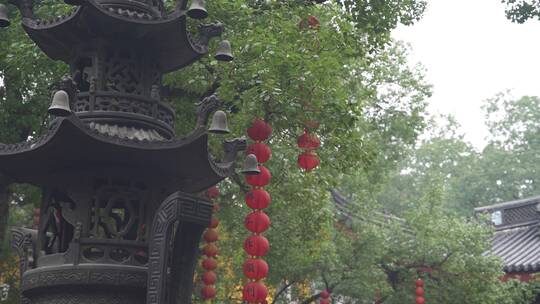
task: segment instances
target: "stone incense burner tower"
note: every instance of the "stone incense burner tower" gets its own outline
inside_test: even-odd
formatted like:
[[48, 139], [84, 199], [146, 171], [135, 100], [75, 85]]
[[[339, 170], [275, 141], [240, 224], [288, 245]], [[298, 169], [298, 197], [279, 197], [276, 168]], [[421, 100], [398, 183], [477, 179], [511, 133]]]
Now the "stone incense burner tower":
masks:
[[[173, 12], [167, 12], [161, 0], [86, 0], [72, 1], [73, 9], [69, 14], [52, 20], [39, 20], [34, 16], [32, 0], [11, 0], [23, 16], [22, 25], [29, 36], [49, 58], [62, 61], [70, 65], [70, 73], [57, 86], [49, 112], [52, 117], [50, 127], [44, 135], [31, 141], [10, 145], [0, 144], [0, 173], [20, 183], [29, 183], [43, 188], [39, 229], [35, 230], [20, 228], [13, 231], [12, 244], [21, 257], [23, 302], [37, 304], [150, 304], [191, 303], [194, 270], [201, 234], [210, 221], [212, 208], [210, 203], [197, 195], [233, 173], [236, 154], [245, 148], [245, 141], [241, 139], [226, 141], [224, 157], [219, 161], [210, 156], [207, 147], [209, 117], [221, 104], [216, 96], [205, 97], [197, 107], [197, 124], [191, 133], [179, 138], [174, 135], [175, 111], [160, 100], [161, 74], [179, 69], [196, 61], [207, 53], [209, 39], [222, 33], [221, 24], [200, 25], [198, 34], [193, 36], [186, 30], [187, 17], [203, 18], [207, 15], [202, 0], [194, 0], [187, 10], [187, 0], [178, 0]], [[232, 60], [227, 42], [223, 42], [216, 59]], [[224, 134], [228, 129], [217, 120], [209, 130]], [[0, 5], [0, 26], [9, 25], [4, 5]], [[223, 111], [213, 117], [223, 119]]]

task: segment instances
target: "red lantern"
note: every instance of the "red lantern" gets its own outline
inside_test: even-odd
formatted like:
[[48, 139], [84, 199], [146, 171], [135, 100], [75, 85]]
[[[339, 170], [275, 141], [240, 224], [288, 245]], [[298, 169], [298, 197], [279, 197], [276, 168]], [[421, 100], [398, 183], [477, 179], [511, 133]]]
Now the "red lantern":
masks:
[[208, 227], [211, 228], [217, 228], [219, 224], [219, 219], [218, 219], [214, 217], [213, 218], [212, 216], [211, 221]]
[[219, 194], [219, 190], [216, 186], [210, 187], [212, 188], [207, 189], [206, 194], [207, 198], [212, 199], [218, 197], [220, 193]]
[[270, 248], [269, 241], [263, 236], [258, 235], [254, 235], [249, 237], [244, 241], [244, 248], [247, 253], [252, 256], [265, 256]]
[[259, 174], [253, 175], [245, 175], [245, 176], [247, 183], [253, 186], [258, 187], [263, 187], [267, 185], [272, 177], [270, 171], [265, 167], [261, 165], [257, 168], [261, 171]]
[[261, 119], [255, 119], [252, 124], [251, 127], [248, 128], [247, 133], [250, 138], [256, 141], [263, 141], [267, 139], [268, 139], [272, 132], [272, 129], [270, 125], [263, 120]]
[[417, 296], [423, 296], [424, 294], [424, 289], [421, 287], [417, 287], [415, 292]]
[[259, 280], [260, 279], [264, 278], [268, 274], [269, 268], [268, 264], [263, 260], [261, 259], [249, 259], [244, 263], [243, 267], [243, 271], [245, 276], [251, 279]]
[[269, 193], [263, 189], [253, 189], [246, 194], [245, 199], [248, 206], [252, 209], [263, 209], [268, 207], [271, 201], [271, 197]]
[[203, 236], [205, 241], [209, 243], [216, 242], [219, 238], [218, 232], [214, 229], [207, 229]]
[[423, 304], [425, 303], [425, 299], [422, 297], [417, 297], [416, 300], [416, 304]]
[[271, 155], [271, 150], [266, 144], [262, 143], [255, 143], [248, 146], [248, 147], [246, 151], [246, 155], [253, 154], [256, 156], [259, 163], [264, 163], [270, 159]]
[[322, 304], [329, 304], [330, 303], [329, 299], [321, 299], [319, 303]]
[[211, 258], [208, 258], [204, 260], [203, 259], [202, 266], [205, 270], [215, 270], [217, 267], [217, 262], [216, 260]]
[[326, 290], [322, 291], [320, 294], [321, 298], [326, 299], [328, 299], [330, 297], [330, 293]]
[[259, 282], [250, 282], [244, 286], [243, 293], [243, 298], [245, 301], [252, 302], [260, 302], [266, 299], [268, 292], [267, 288], [263, 283]]
[[218, 248], [213, 243], [209, 243], [208, 245], [207, 243], [203, 249], [203, 253], [208, 257], [214, 257], [218, 255]]
[[205, 285], [213, 285], [215, 284], [217, 280], [217, 276], [215, 272], [211, 271], [207, 271], [203, 274], [202, 278], [202, 282], [203, 281]]
[[423, 287], [424, 285], [424, 283], [422, 279], [417, 279], [415, 283], [416, 287]]
[[316, 134], [310, 134], [306, 128], [303, 135], [299, 136], [298, 140], [297, 142], [299, 147], [303, 149], [310, 149], [308, 150], [316, 149], [320, 147], [320, 141], [317, 136]]
[[204, 286], [201, 290], [201, 296], [205, 299], [211, 299], [215, 297], [217, 293], [217, 291], [215, 287], [211, 286]]
[[40, 219], [40, 208], [34, 208], [33, 211], [33, 224], [34, 228], [38, 228], [39, 227]]
[[313, 29], [319, 29], [320, 23], [318, 19], [314, 16], [311, 15], [307, 17], [308, 23], [310, 28]]
[[259, 233], [263, 232], [268, 229], [271, 223], [269, 217], [262, 211], [254, 211], [246, 216], [245, 221], [244, 223], [246, 228], [250, 231], [254, 233]]
[[299, 155], [298, 159], [298, 163], [299, 167], [307, 171], [310, 171], [315, 168], [320, 164], [320, 161], [316, 153], [315, 153], [311, 151], [307, 151]]

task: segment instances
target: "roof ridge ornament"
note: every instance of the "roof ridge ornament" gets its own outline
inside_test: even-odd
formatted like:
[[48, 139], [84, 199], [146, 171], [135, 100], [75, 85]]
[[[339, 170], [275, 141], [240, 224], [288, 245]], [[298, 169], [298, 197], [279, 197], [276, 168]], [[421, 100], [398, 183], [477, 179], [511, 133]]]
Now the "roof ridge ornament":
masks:
[[219, 108], [222, 104], [221, 100], [217, 97], [216, 93], [204, 98], [200, 102], [196, 104], [197, 106], [197, 117], [198, 115], [197, 124], [197, 128], [206, 128], [207, 122], [208, 124], [210, 114]]
[[199, 40], [198, 43], [202, 45], [207, 46], [208, 45], [211, 38], [221, 36], [223, 32], [224, 28], [224, 25], [220, 22], [214, 22], [216, 23], [204, 24], [200, 24], [198, 27], [199, 36]]

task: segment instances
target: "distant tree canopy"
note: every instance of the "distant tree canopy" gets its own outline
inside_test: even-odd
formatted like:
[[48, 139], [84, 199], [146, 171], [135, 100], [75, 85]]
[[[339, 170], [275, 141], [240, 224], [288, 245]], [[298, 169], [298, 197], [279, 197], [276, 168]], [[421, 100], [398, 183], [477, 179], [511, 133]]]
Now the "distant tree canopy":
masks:
[[443, 204], [447, 209], [462, 215], [470, 215], [475, 207], [517, 199], [540, 194], [540, 179], [537, 174], [540, 169], [540, 122], [540, 98], [531, 96], [516, 98], [506, 93], [501, 93], [486, 101], [483, 108], [485, 112], [486, 122], [490, 132], [487, 145], [480, 151], [467, 142], [459, 132], [457, 123], [451, 118], [443, 124], [416, 148], [411, 150], [409, 157], [404, 160], [379, 196], [380, 202], [394, 213], [399, 214], [402, 207], [414, 204], [436, 182], [443, 190]]
[[540, 19], [540, 2], [533, 0], [502, 0], [502, 3], [506, 4], [506, 14], [507, 18], [514, 22], [519, 23], [523, 23], [530, 19]]

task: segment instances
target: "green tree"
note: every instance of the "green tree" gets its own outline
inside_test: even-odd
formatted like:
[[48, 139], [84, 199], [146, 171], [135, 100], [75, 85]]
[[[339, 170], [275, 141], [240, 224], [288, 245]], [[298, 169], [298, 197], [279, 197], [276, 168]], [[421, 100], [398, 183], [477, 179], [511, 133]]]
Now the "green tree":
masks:
[[[415, 295], [415, 279], [422, 278], [425, 282], [426, 302], [455, 304], [460, 303], [498, 303], [529, 304], [534, 298], [538, 289], [537, 283], [503, 282], [498, 279], [503, 275], [501, 261], [494, 257], [484, 256], [485, 252], [491, 248], [492, 228], [485, 224], [485, 219], [468, 219], [448, 213], [443, 205], [443, 188], [440, 180], [432, 180], [431, 185], [422, 198], [402, 212], [403, 218], [398, 218], [382, 214], [373, 207], [357, 201], [351, 201], [344, 209], [340, 209], [347, 220], [343, 225], [337, 225], [325, 257], [317, 264], [318, 276], [313, 278], [316, 293], [302, 296], [299, 292], [291, 292], [292, 299], [304, 303], [312, 303], [319, 298], [318, 291], [326, 289], [332, 292], [332, 297], [346, 303], [372, 303], [377, 298], [383, 303], [413, 303]], [[276, 303], [290, 303], [290, 299]]]
[[479, 153], [468, 143], [464, 140], [464, 136], [459, 131], [460, 125], [451, 117], [442, 117], [433, 120], [431, 124], [432, 128], [428, 132], [425, 139], [419, 142], [418, 146], [410, 149], [407, 156], [392, 173], [388, 182], [378, 196], [378, 201], [383, 205], [385, 209], [396, 215], [401, 215], [403, 211], [417, 204], [433, 186], [433, 182], [438, 182], [441, 187], [443, 204], [447, 210], [461, 214], [471, 214], [478, 201], [476, 181], [471, 179], [475, 174], [479, 159]]
[[533, 18], [540, 19], [540, 4], [538, 1], [530, 0], [502, 0], [502, 3], [506, 4], [506, 14], [507, 18], [514, 22], [519, 23], [523, 23], [528, 20]]

